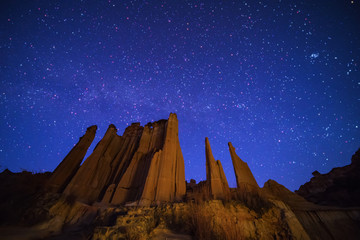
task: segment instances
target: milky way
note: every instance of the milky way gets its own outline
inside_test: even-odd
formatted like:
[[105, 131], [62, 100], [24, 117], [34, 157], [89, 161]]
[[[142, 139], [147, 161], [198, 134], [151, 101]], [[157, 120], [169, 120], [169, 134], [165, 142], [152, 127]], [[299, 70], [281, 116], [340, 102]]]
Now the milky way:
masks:
[[230, 186], [235, 187], [235, 178], [227, 143], [231, 141], [240, 157], [248, 163], [260, 186], [270, 177], [292, 190], [309, 180], [313, 171], [326, 172], [335, 167], [349, 164], [351, 156], [360, 145], [360, 1], [311, 1], [243, 1], [32, 1], [2, 0], [0, 14], [1, 40], [0, 87], [0, 170], [7, 168], [13, 171], [27, 170], [37, 172], [53, 170], [66, 155], [90, 125], [97, 124], [99, 129], [92, 147], [99, 141], [110, 123], [116, 124], [120, 136], [128, 124], [139, 121], [143, 125], [151, 121], [167, 118], [170, 112], [177, 113], [179, 121], [179, 137], [185, 161], [186, 179], [205, 180], [205, 137], [209, 137], [215, 159], [222, 161]]

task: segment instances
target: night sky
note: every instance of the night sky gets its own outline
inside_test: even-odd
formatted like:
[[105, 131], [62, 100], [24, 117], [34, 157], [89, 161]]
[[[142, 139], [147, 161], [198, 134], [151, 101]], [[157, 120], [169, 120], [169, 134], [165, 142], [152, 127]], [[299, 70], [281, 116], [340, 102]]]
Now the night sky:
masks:
[[240, 157], [247, 162], [260, 186], [270, 177], [292, 190], [309, 180], [314, 170], [325, 173], [333, 168], [349, 164], [351, 156], [360, 146], [360, 1], [341, 0], [289, 1], [98, 1], [31, 1], [7, 0], [0, 3], [0, 171], [8, 168], [12, 171], [26, 170], [35, 172], [52, 171], [62, 160], [90, 125], [98, 124], [98, 131], [88, 155], [104, 134], [110, 122], [116, 125], [119, 136], [131, 122], [145, 123], [169, 117], [170, 112], [176, 112], [179, 120], [179, 136], [185, 162], [186, 179], [194, 178], [198, 181], [206, 179], [204, 139], [209, 137], [214, 157], [221, 160], [230, 185], [235, 188], [236, 184], [227, 142], [231, 141]]

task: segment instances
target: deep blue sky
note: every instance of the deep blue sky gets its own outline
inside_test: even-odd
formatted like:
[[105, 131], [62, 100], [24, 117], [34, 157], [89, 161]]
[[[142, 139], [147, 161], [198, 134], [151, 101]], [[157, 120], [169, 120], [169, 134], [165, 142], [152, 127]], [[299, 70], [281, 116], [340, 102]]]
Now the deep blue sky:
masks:
[[40, 171], [52, 171], [61, 161], [90, 125], [97, 124], [99, 129], [92, 147], [98, 142], [111, 122], [116, 125], [121, 135], [126, 126], [133, 122], [145, 123], [168, 117], [170, 112], [176, 112], [179, 120], [179, 137], [185, 161], [186, 178], [205, 179], [205, 161], [204, 138], [209, 137], [215, 159], [221, 159], [230, 185], [235, 187], [235, 179], [227, 143], [231, 141], [242, 159], [248, 163], [260, 186], [270, 177], [292, 190], [309, 180], [313, 171], [327, 172], [334, 167], [348, 165], [351, 156], [360, 146], [360, 2], [347, 0], [285, 1], [64, 1], [30, 1], [9, 0], [1, 2], [0, 13], [1, 40], [0, 47], [0, 169]]

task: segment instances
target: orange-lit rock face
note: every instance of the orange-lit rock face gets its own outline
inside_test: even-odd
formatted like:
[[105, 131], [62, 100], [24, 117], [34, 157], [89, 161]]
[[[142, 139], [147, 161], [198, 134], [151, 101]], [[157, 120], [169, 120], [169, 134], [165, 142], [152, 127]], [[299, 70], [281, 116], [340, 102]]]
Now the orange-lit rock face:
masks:
[[226, 199], [229, 195], [229, 187], [220, 160], [215, 161], [214, 157], [213, 156], [208, 138], [205, 138], [205, 142], [206, 164], [206, 175], [210, 193], [211, 195], [214, 199]]
[[186, 189], [185, 184], [184, 162], [178, 137], [178, 122], [175, 114], [170, 114], [169, 121], [159, 121], [145, 126], [143, 134], [141, 138], [139, 147], [134, 156], [129, 167], [120, 181], [111, 200], [111, 203], [118, 204], [124, 203], [128, 201], [140, 200], [140, 205], [147, 205], [151, 203], [155, 203], [181, 200], [185, 194]]
[[80, 200], [87, 202], [92, 202], [98, 199], [99, 194], [106, 183], [107, 178], [111, 169], [110, 165], [115, 153], [114, 148], [119, 144], [121, 137], [116, 135], [116, 129], [114, 125], [110, 125], [101, 141], [97, 145], [94, 150], [92, 154], [87, 158], [71, 181], [65, 189], [64, 193], [68, 195], [72, 195], [76, 197]]
[[63, 191], [65, 187], [76, 173], [79, 168], [82, 161], [96, 134], [97, 126], [90, 126], [87, 130], [83, 137], [81, 137], [79, 141], [68, 154], [64, 159], [53, 172], [51, 177], [48, 182], [47, 186], [51, 189], [55, 191], [59, 191], [59, 192]]
[[170, 115], [168, 120], [162, 120], [152, 123], [148, 123], [145, 127], [141, 127], [139, 123], [133, 124], [125, 130], [123, 136], [117, 136], [115, 126], [110, 125], [102, 140], [98, 144], [91, 155], [88, 157], [67, 186], [64, 191], [65, 194], [74, 196], [81, 201], [88, 202], [101, 201], [106, 203], [121, 204], [128, 202], [137, 201], [143, 205], [164, 202], [181, 200], [184, 196], [186, 191], [185, 181], [184, 162], [178, 137], [178, 121], [175, 113]]
[[248, 184], [255, 187], [259, 187], [251, 171], [246, 162], [242, 161], [238, 156], [235, 151], [235, 149], [232, 145], [230, 141], [228, 144], [231, 157], [232, 160], [235, 173], [237, 185], [238, 187], [244, 184]]
[[[166, 125], [166, 135], [163, 150], [160, 155], [160, 160], [159, 173], [158, 175], [155, 200], [158, 201], [177, 201], [182, 199], [186, 192], [185, 179], [184, 161], [178, 137], [178, 122], [177, 118], [175, 114], [171, 114], [168, 121]], [[142, 199], [147, 199], [144, 195]]]

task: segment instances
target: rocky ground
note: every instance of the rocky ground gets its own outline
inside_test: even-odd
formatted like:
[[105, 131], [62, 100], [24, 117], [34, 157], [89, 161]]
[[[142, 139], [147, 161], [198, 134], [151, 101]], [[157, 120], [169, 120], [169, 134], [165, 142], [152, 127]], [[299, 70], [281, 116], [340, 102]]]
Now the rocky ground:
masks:
[[[19, 206], [22, 212], [16, 211], [10, 217], [8, 222], [3, 214], [0, 230], [0, 239], [138, 239], [262, 239], [340, 239], [344, 236], [348, 239], [356, 239], [360, 234], [359, 230], [360, 209], [352, 208], [347, 210], [336, 207], [322, 207], [309, 202], [274, 181], [268, 181], [260, 191], [248, 189], [231, 189], [232, 200], [206, 200], [206, 193], [198, 194], [190, 191], [205, 183], [195, 184], [189, 184], [186, 202], [145, 207], [129, 206], [115, 206], [102, 203], [86, 204], [68, 196], [50, 193], [39, 192], [39, 184], [46, 180], [48, 174], [34, 175], [26, 172], [17, 174], [6, 171], [0, 175], [2, 182], [2, 198], [9, 200], [2, 203], [2, 209], [6, 208], [8, 214]], [[22, 188], [15, 189], [13, 185], [27, 180], [26, 191]], [[21, 199], [28, 199], [30, 205], [20, 205]], [[6, 183], [6, 179], [10, 179], [12, 183]], [[349, 232], [343, 232], [344, 226]], [[18, 200], [9, 202], [10, 198]], [[29, 176], [34, 176], [32, 181]]]
[[42, 223], [29, 227], [1, 227], [0, 234], [4, 239], [275, 239], [288, 239], [292, 237], [296, 239], [309, 239], [294, 215], [289, 213], [285, 205], [275, 202], [265, 209], [250, 209], [239, 201], [224, 202], [216, 200], [194, 203], [176, 203], [150, 207], [110, 207], [99, 204], [91, 206], [76, 201], [72, 202], [65, 198], [61, 198], [56, 204], [49, 209], [49, 218]]

